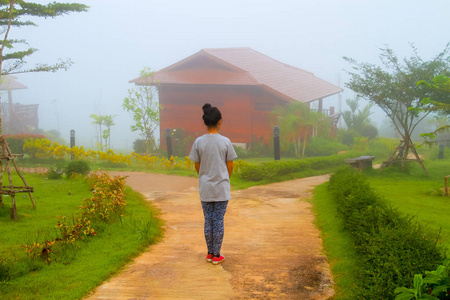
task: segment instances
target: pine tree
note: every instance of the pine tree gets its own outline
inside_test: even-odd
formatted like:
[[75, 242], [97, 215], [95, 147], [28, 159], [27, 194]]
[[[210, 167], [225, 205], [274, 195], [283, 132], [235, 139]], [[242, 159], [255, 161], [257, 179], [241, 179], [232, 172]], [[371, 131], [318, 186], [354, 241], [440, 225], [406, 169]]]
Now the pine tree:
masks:
[[45, 5], [21, 0], [0, 0], [0, 25], [4, 31], [0, 33], [4, 36], [0, 41], [0, 75], [33, 72], [54, 72], [61, 69], [67, 69], [72, 63], [71, 59], [61, 60], [57, 63], [53, 64], [37, 64], [30, 68], [25, 68], [26, 63], [25, 59], [37, 51], [37, 49], [29, 47], [24, 50], [16, 50], [21, 45], [28, 45], [27, 41], [23, 39], [11, 39], [10, 34], [12, 29], [27, 26], [38, 26], [33, 21], [25, 19], [28, 17], [33, 17], [54, 18], [58, 16], [62, 16], [74, 12], [85, 12], [89, 9], [87, 5], [75, 3], [61, 3], [53, 2]]

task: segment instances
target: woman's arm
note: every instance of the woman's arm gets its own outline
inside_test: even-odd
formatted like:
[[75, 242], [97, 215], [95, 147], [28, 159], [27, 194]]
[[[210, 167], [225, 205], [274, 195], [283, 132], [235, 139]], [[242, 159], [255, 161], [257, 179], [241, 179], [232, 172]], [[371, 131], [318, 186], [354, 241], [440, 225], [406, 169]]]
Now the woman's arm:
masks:
[[229, 174], [230, 179], [233, 171], [233, 161], [227, 161], [226, 163], [228, 172]]
[[200, 164], [200, 162], [195, 162], [195, 168], [198, 174], [199, 174]]

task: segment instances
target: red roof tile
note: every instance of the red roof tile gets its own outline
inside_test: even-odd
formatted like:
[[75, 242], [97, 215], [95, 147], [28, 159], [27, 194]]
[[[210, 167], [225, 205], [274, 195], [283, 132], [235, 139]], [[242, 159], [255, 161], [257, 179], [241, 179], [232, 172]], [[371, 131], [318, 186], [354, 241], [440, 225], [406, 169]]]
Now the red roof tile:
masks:
[[[342, 89], [317, 77], [312, 73], [280, 62], [250, 48], [219, 48], [215, 49], [205, 49], [155, 73], [153, 80], [162, 83], [197, 84], [247, 85], [259, 85], [289, 100], [292, 99], [304, 102], [308, 102], [339, 93]], [[138, 84], [142, 84], [142, 77], [129, 81]]]
[[2, 75], [0, 79], [0, 90], [9, 90], [24, 89], [28, 88], [26, 86], [17, 81], [16, 82], [17, 77], [10, 75]]

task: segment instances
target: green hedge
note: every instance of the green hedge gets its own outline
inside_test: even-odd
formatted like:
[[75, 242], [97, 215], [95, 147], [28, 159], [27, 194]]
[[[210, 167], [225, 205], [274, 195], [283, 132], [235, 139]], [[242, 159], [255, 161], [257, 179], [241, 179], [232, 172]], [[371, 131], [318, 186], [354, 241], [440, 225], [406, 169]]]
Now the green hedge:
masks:
[[20, 133], [22, 134], [9, 135], [5, 135], [6, 142], [8, 143], [10, 149], [13, 154], [24, 154], [23, 146], [26, 139], [35, 138], [45, 138], [45, 136], [41, 135], [30, 134]]
[[349, 153], [345, 155], [335, 155], [324, 157], [316, 157], [297, 160], [284, 160], [260, 163], [261, 164], [245, 164], [240, 167], [241, 176], [244, 180], [253, 181], [259, 181], [265, 179], [271, 179], [283, 175], [303, 171], [310, 169], [315, 170], [327, 169], [337, 167], [344, 164], [344, 159], [348, 157], [354, 157], [355, 153]]
[[335, 200], [339, 205], [338, 214], [344, 221], [346, 229], [351, 233], [356, 249], [360, 256], [360, 280], [357, 284], [356, 293], [360, 299], [395, 299], [394, 291], [397, 286], [410, 286], [415, 274], [423, 273], [427, 270], [433, 270], [444, 260], [446, 251], [438, 242], [438, 236], [430, 232], [412, 217], [401, 214], [398, 210], [389, 206], [369, 185], [367, 181], [361, 174], [347, 167], [339, 170], [331, 176], [329, 186]]

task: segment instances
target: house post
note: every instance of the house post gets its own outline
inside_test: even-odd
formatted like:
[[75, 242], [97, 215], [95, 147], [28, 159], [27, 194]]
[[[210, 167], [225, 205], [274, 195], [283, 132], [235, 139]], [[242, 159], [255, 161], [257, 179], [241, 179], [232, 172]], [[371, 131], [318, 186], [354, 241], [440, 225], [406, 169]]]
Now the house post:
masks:
[[278, 126], [274, 126], [273, 130], [274, 146], [274, 160], [280, 160], [280, 139], [279, 134], [280, 136], [280, 130]]

